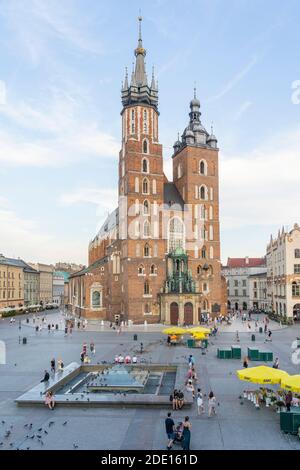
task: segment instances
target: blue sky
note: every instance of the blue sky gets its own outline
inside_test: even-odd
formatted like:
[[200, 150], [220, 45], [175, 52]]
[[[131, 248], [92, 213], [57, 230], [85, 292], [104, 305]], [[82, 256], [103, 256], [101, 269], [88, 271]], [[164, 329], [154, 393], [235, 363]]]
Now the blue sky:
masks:
[[275, 0], [161, 0], [144, 1], [62, 0], [0, 0], [0, 251], [8, 256], [19, 256], [29, 261], [55, 262], [59, 260], [87, 262], [87, 243], [93, 237], [108, 211], [114, 208], [117, 195], [117, 160], [120, 143], [120, 88], [125, 66], [131, 67], [137, 40], [137, 18], [140, 7], [143, 15], [143, 38], [147, 53], [148, 76], [154, 64], [159, 83], [160, 101], [160, 141], [164, 145], [165, 171], [169, 176], [171, 148], [178, 132], [182, 132], [187, 123], [189, 102], [193, 94], [194, 81], [201, 101], [203, 123], [209, 130], [212, 120], [220, 149], [220, 184], [222, 261], [229, 256], [262, 256], [271, 233], [275, 234], [282, 225], [289, 227], [299, 221], [300, 177], [300, 106], [299, 102], [300, 58], [300, 3], [296, 0], [281, 1]]

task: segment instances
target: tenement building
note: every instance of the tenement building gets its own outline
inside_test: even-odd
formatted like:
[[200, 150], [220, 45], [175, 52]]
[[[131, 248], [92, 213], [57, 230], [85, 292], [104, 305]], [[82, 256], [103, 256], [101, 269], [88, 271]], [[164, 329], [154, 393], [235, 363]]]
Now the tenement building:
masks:
[[143, 46], [140, 17], [138, 46], [135, 50], [135, 67], [129, 80], [127, 70], [122, 88], [122, 139], [119, 157], [119, 205], [107, 219], [89, 246], [89, 266], [71, 276], [69, 286], [69, 310], [79, 315], [113, 321], [118, 320], [125, 321], [175, 324], [197, 324], [203, 314], [213, 316], [225, 313], [227, 305], [225, 280], [221, 277], [220, 250], [218, 144], [213, 131], [207, 132], [201, 121], [200, 103], [194, 90], [194, 96], [191, 100], [187, 126], [175, 143], [172, 157], [173, 169], [173, 181], [168, 181], [163, 169], [163, 150], [159, 140], [158, 86], [153, 73], [152, 80], [148, 81], [145, 66], [146, 51]]
[[[251, 308], [256, 308], [252, 301], [251, 303], [252, 289], [253, 287], [251, 281], [253, 275], [259, 275], [266, 272], [266, 260], [264, 257], [260, 258], [252, 258], [248, 257], [242, 258], [228, 258], [227, 265], [222, 267], [222, 273], [226, 279], [227, 287], [228, 309], [239, 310], [247, 310]], [[258, 295], [257, 287], [256, 289], [256, 295]]]
[[267, 292], [269, 309], [280, 317], [292, 318], [300, 320], [300, 227], [296, 223], [291, 231], [287, 231], [283, 228], [279, 231], [276, 239], [271, 238], [267, 248]]

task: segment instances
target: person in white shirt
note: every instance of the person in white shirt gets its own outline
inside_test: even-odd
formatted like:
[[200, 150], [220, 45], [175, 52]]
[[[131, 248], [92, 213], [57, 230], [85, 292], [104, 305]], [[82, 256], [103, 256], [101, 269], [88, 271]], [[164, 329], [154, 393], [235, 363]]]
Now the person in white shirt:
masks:
[[132, 363], [135, 364], [137, 363], [137, 357], [134, 355], [132, 358]]
[[213, 392], [211, 391], [209, 395], [208, 402], [209, 408], [209, 413], [208, 411], [209, 418], [212, 414], [215, 415], [216, 415], [216, 397], [215, 397]]
[[202, 390], [198, 388], [197, 393], [197, 409], [198, 415], [204, 414], [203, 396], [201, 391]]

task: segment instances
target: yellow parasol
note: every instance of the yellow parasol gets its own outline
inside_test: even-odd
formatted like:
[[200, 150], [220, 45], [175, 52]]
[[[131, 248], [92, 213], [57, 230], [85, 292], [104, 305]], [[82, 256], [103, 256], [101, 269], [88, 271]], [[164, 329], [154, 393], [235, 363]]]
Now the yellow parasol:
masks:
[[210, 334], [211, 332], [211, 330], [207, 328], [203, 327], [199, 327], [201, 326], [197, 327], [191, 328], [187, 331], [191, 334], [195, 334], [199, 333], [200, 334]]
[[283, 379], [289, 377], [288, 373], [284, 371], [276, 369], [266, 366], [256, 366], [258, 367], [249, 368], [237, 371], [236, 373], [239, 379], [250, 382], [260, 384], [280, 384]]
[[300, 375], [292, 375], [294, 376], [289, 376], [285, 378], [282, 379], [281, 384], [281, 388], [288, 390], [289, 390], [296, 393], [300, 393]]
[[196, 340], [202, 340], [207, 338], [207, 334], [203, 333], [193, 333], [193, 338]]
[[188, 333], [186, 329], [178, 327], [169, 327], [171, 328], [164, 329], [162, 332], [163, 334], [170, 335], [183, 335]]

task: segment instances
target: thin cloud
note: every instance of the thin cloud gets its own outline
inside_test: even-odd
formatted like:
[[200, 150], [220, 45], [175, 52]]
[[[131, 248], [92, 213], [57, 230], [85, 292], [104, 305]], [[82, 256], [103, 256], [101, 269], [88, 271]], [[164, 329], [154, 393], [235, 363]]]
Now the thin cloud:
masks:
[[256, 64], [258, 60], [258, 56], [254, 56], [244, 68], [239, 72], [230, 80], [226, 83], [219, 93], [218, 93], [204, 101], [208, 103], [216, 101], [222, 98], [234, 88], [251, 70]]
[[245, 101], [240, 108], [236, 113], [234, 117], [234, 121], [239, 121], [244, 114], [252, 107], [253, 103], [250, 101]]

